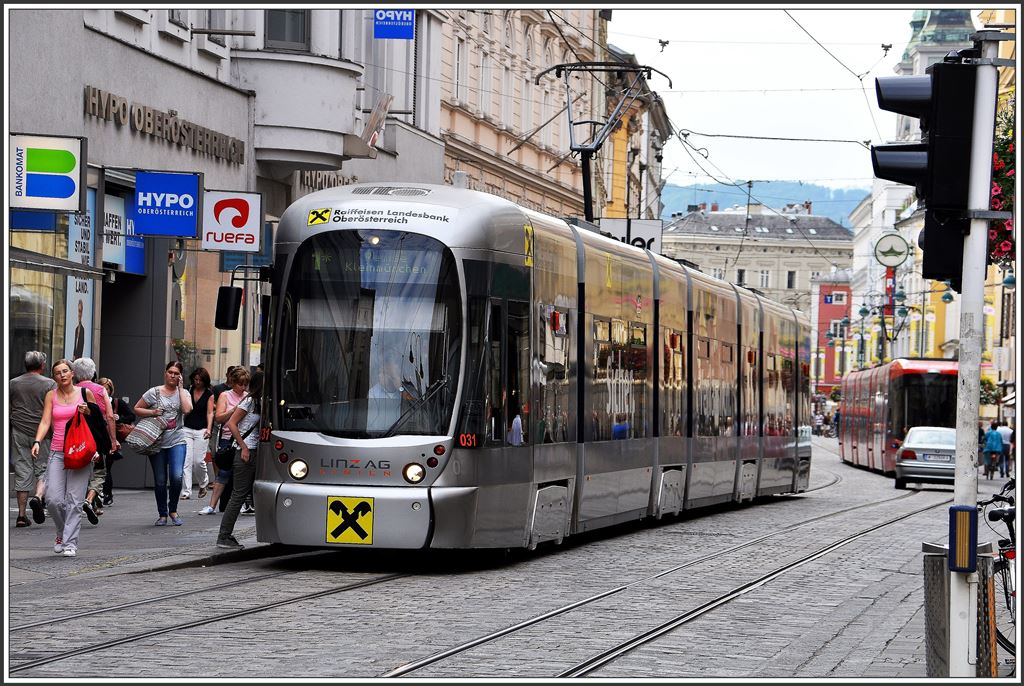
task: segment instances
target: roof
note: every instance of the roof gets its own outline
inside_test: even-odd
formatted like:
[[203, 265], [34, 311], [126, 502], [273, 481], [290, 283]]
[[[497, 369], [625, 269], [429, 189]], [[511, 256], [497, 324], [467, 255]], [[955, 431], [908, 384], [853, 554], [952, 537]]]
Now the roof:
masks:
[[798, 240], [813, 239], [853, 242], [853, 235], [851, 231], [827, 217], [802, 214], [777, 214], [773, 212], [751, 215], [748, 223], [745, 213], [732, 211], [705, 212], [697, 211], [681, 217], [665, 228], [663, 234], [680, 236], [691, 235], [739, 238], [747, 227], [746, 238], [781, 240], [794, 239]]

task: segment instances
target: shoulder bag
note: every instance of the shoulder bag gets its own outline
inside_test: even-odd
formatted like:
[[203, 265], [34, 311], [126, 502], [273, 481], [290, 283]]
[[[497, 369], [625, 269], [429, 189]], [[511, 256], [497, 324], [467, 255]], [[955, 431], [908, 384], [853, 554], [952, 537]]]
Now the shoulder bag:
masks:
[[[214, 457], [214, 462], [218, 469], [223, 470], [228, 470], [232, 469], [235, 455], [237, 449], [233, 443], [222, 449], [217, 450]], [[245, 438], [258, 426], [258, 421], [240, 437], [243, 443]]]
[[167, 426], [167, 420], [161, 415], [139, 419], [125, 439], [125, 444], [131, 447], [141, 454], [146, 455], [156, 454], [159, 450], [160, 439]]

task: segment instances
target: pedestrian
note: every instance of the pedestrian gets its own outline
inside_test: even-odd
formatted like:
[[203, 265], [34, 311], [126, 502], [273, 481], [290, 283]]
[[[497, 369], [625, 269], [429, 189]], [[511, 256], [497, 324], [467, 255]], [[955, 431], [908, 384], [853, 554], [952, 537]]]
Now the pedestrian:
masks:
[[220, 526], [216, 545], [222, 548], [239, 549], [244, 548], [233, 535], [233, 530], [244, 503], [251, 493], [255, 477], [257, 450], [259, 437], [260, 409], [262, 398], [264, 375], [262, 371], [257, 370], [249, 382], [248, 393], [234, 409], [226, 426], [237, 447], [231, 469], [234, 486]]
[[[29, 502], [29, 492], [33, 491], [32, 502], [33, 519], [40, 524], [46, 520], [41, 500], [45, 486], [46, 458], [37, 458], [32, 452], [32, 443], [44, 411], [44, 402], [48, 392], [58, 387], [54, 380], [44, 375], [46, 355], [39, 351], [27, 351], [24, 357], [25, 373], [9, 381], [9, 411], [10, 448], [14, 463], [15, 487], [18, 509], [16, 528], [30, 527], [30, 521], [26, 514], [26, 506]], [[49, 456], [49, 439], [43, 437], [42, 454]]]
[[821, 436], [823, 432], [824, 421], [824, 417], [822, 413], [818, 412], [815, 417], [815, 431], [816, 435]]
[[999, 465], [1000, 477], [1006, 478], [1009, 473], [1009, 468], [1010, 450], [1012, 431], [1009, 427], [1007, 421], [1003, 420], [997, 428], [1002, 441], [1002, 452], [1000, 458]]
[[184, 431], [187, 441], [187, 448], [183, 476], [181, 499], [186, 500], [190, 499], [193, 477], [197, 479], [199, 488], [198, 499], [206, 498], [209, 476], [206, 466], [205, 457], [214, 417], [214, 405], [209, 373], [205, 368], [199, 367], [190, 373], [191, 393], [193, 408], [184, 418]]
[[[117, 439], [113, 407], [105, 388], [93, 380], [97, 378], [95, 362], [91, 358], [83, 357], [72, 361], [72, 368], [77, 386], [92, 391], [102, 414], [111, 442], [111, 452], [119, 451], [120, 445]], [[83, 510], [91, 524], [98, 525], [98, 516], [103, 514], [100, 495], [106, 476], [106, 463], [108, 454], [101, 454], [94, 467], [83, 506]]]
[[[231, 388], [218, 396], [214, 419], [221, 427], [217, 448], [218, 451], [229, 446], [233, 438], [225, 423], [231, 418], [231, 414], [244, 397], [249, 383], [250, 377], [248, 370], [240, 366], [235, 366], [227, 377]], [[231, 469], [218, 469], [215, 482], [212, 486], [210, 504], [198, 511], [200, 515], [214, 514], [223, 493], [233, 487]], [[225, 498], [231, 497], [227, 494]]]
[[89, 409], [86, 401], [95, 403], [96, 399], [91, 390], [75, 388], [73, 381], [73, 373], [70, 360], [62, 359], [53, 365], [52, 370], [56, 388], [47, 392], [44, 403], [43, 415], [37, 427], [32, 447], [32, 456], [39, 457], [43, 438], [52, 430], [52, 435], [47, 463], [46, 488], [46, 507], [57, 530], [53, 551], [71, 558], [77, 555], [81, 525], [82, 509], [92, 470], [92, 463], [81, 469], [64, 469], [64, 439], [66, 426], [76, 413], [88, 414]]
[[[114, 410], [115, 432], [119, 441], [127, 437], [134, 425], [136, 418], [126, 398], [116, 397], [114, 384], [111, 379], [104, 377], [96, 381], [105, 388]], [[120, 451], [120, 445], [117, 450], [113, 450], [108, 456], [106, 462], [106, 475], [102, 485], [101, 500], [104, 507], [113, 504], [113, 487], [112, 466], [114, 462], [123, 459], [123, 455]]]
[[990, 428], [985, 435], [985, 451], [984, 466], [986, 478], [991, 479], [997, 464], [1001, 460], [1002, 452], [1002, 439], [997, 429], [998, 424], [994, 419], [991, 423]]
[[158, 440], [159, 451], [149, 457], [154, 476], [154, 491], [159, 515], [154, 526], [167, 526], [169, 516], [172, 525], [179, 526], [184, 522], [178, 515], [177, 506], [179, 498], [186, 451], [186, 438], [183, 432], [183, 415], [192, 411], [192, 399], [184, 387], [183, 368], [181, 362], [173, 361], [166, 364], [163, 384], [148, 389], [136, 404], [134, 410], [139, 417], [170, 416], [167, 426]]
[[835, 411], [833, 418], [833, 424], [835, 432], [835, 436], [838, 437], [841, 435], [841, 413], [838, 407]]

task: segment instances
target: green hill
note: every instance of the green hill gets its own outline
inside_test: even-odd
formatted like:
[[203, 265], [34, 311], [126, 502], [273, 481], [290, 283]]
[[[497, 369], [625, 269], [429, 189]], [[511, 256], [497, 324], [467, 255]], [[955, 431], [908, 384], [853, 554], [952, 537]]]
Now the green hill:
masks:
[[[811, 201], [813, 215], [828, 217], [840, 225], [850, 227], [849, 213], [870, 193], [870, 189], [835, 189], [813, 184], [790, 181], [773, 181], [769, 182], [754, 182], [751, 193], [751, 201], [761, 203], [778, 210], [788, 204], [802, 204], [806, 201]], [[709, 209], [716, 202], [721, 210], [736, 205], [746, 206], [747, 192], [744, 182], [737, 182], [741, 187], [718, 184], [700, 184], [684, 186], [666, 185], [661, 196], [665, 207], [662, 218], [669, 221], [673, 213], [688, 211], [688, 206], [705, 203]]]

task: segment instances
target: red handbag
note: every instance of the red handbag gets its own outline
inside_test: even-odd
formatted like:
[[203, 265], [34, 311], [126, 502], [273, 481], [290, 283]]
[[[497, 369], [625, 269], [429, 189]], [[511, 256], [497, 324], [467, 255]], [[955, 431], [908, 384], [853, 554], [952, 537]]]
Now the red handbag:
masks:
[[85, 418], [81, 412], [76, 411], [74, 415], [68, 422], [65, 429], [64, 442], [64, 468], [71, 470], [80, 469], [89, 465], [97, 452], [97, 448], [95, 440]]

